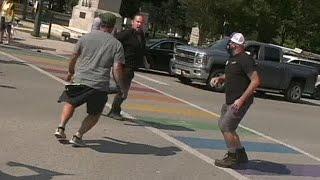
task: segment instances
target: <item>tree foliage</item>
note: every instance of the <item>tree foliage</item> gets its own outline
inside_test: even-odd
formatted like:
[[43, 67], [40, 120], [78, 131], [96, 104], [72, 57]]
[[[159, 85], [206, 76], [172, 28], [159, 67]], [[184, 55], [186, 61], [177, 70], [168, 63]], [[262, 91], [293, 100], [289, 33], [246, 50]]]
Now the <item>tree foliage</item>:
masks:
[[120, 8], [120, 15], [123, 17], [127, 17], [132, 18], [138, 11], [139, 13], [139, 9], [141, 5], [141, 4], [140, 0], [122, 0]]
[[272, 43], [294, 47], [298, 47], [309, 50], [320, 52], [320, 28], [319, 24], [320, 14], [320, 1], [316, 0], [230, 0], [226, 1], [222, 0], [179, 0], [186, 6], [187, 20], [199, 26], [201, 39], [205, 39], [207, 37], [216, 37], [229, 34], [235, 31], [243, 32], [247, 38], [263, 42]]

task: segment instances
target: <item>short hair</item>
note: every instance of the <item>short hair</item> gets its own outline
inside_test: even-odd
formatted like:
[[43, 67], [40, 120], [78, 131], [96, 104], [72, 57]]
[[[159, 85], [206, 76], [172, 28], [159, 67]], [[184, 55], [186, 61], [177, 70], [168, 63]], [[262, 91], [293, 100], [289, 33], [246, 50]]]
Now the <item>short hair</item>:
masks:
[[144, 15], [143, 14], [139, 12], [140, 13], [138, 13], [133, 16], [133, 20], [138, 16], [144, 17]]
[[108, 13], [104, 13], [100, 15], [101, 23], [100, 22], [100, 27], [105, 28], [113, 28], [115, 26], [116, 20], [116, 16], [114, 14]]

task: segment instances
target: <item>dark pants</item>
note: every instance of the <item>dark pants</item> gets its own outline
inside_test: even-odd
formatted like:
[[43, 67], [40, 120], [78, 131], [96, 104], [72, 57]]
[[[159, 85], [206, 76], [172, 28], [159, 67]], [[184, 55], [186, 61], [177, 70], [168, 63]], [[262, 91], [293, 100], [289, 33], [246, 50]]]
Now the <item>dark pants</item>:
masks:
[[111, 112], [115, 113], [120, 114], [121, 110], [121, 105], [126, 98], [127, 98], [128, 94], [131, 84], [132, 81], [134, 77], [134, 69], [132, 68], [127, 67], [123, 69], [125, 74], [123, 81], [124, 86], [126, 87], [124, 92], [120, 91], [120, 92], [116, 94], [115, 98], [114, 98], [111, 110]]

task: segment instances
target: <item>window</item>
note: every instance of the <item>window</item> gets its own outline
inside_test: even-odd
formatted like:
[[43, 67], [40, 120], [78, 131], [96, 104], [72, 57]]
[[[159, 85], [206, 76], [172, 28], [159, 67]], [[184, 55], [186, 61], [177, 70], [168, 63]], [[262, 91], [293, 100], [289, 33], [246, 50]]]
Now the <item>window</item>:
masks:
[[315, 67], [318, 71], [318, 74], [320, 74], [320, 64], [315, 63], [307, 61], [301, 61], [300, 63], [304, 65]]
[[293, 60], [291, 61], [290, 62], [290, 63], [299, 64], [300, 64], [300, 61], [298, 60]]
[[246, 51], [253, 59], [257, 60], [258, 58], [259, 48], [261, 47], [253, 45], [252, 46], [248, 46], [246, 49]]
[[160, 43], [159, 46], [158, 44], [156, 48], [158, 49], [169, 50], [173, 50], [174, 46], [173, 48], [173, 43], [171, 42], [162, 42], [164, 43]]
[[265, 54], [264, 59], [265, 61], [280, 62], [280, 50], [276, 49], [277, 48], [266, 47], [265, 50]]

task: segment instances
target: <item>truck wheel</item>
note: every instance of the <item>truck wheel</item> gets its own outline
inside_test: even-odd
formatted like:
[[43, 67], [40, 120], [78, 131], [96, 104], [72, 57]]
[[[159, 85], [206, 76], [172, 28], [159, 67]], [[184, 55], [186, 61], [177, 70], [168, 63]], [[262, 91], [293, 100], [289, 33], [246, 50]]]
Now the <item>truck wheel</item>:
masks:
[[191, 80], [185, 77], [181, 76], [178, 77], [178, 78], [180, 81], [181, 82], [184, 84], [188, 84], [191, 83]]
[[[144, 58], [143, 63], [143, 67], [148, 70], [151, 69], [151, 65], [150, 60], [148, 60], [149, 57], [147, 58], [148, 57]], [[151, 58], [152, 57], [150, 57], [150, 58]]]
[[317, 100], [320, 100], [320, 85], [319, 85], [315, 88], [315, 92], [313, 94], [313, 98]]
[[291, 83], [285, 93], [285, 97], [288, 101], [293, 102], [298, 102], [300, 99], [301, 98], [303, 89], [301, 83], [297, 82], [291, 82]]
[[213, 88], [210, 84], [210, 82], [213, 78], [218, 77], [224, 74], [224, 70], [222, 69], [219, 69], [212, 71], [208, 79], [206, 84], [208, 89], [211, 90], [218, 92], [224, 92], [225, 88], [225, 83], [222, 83], [214, 87]]

